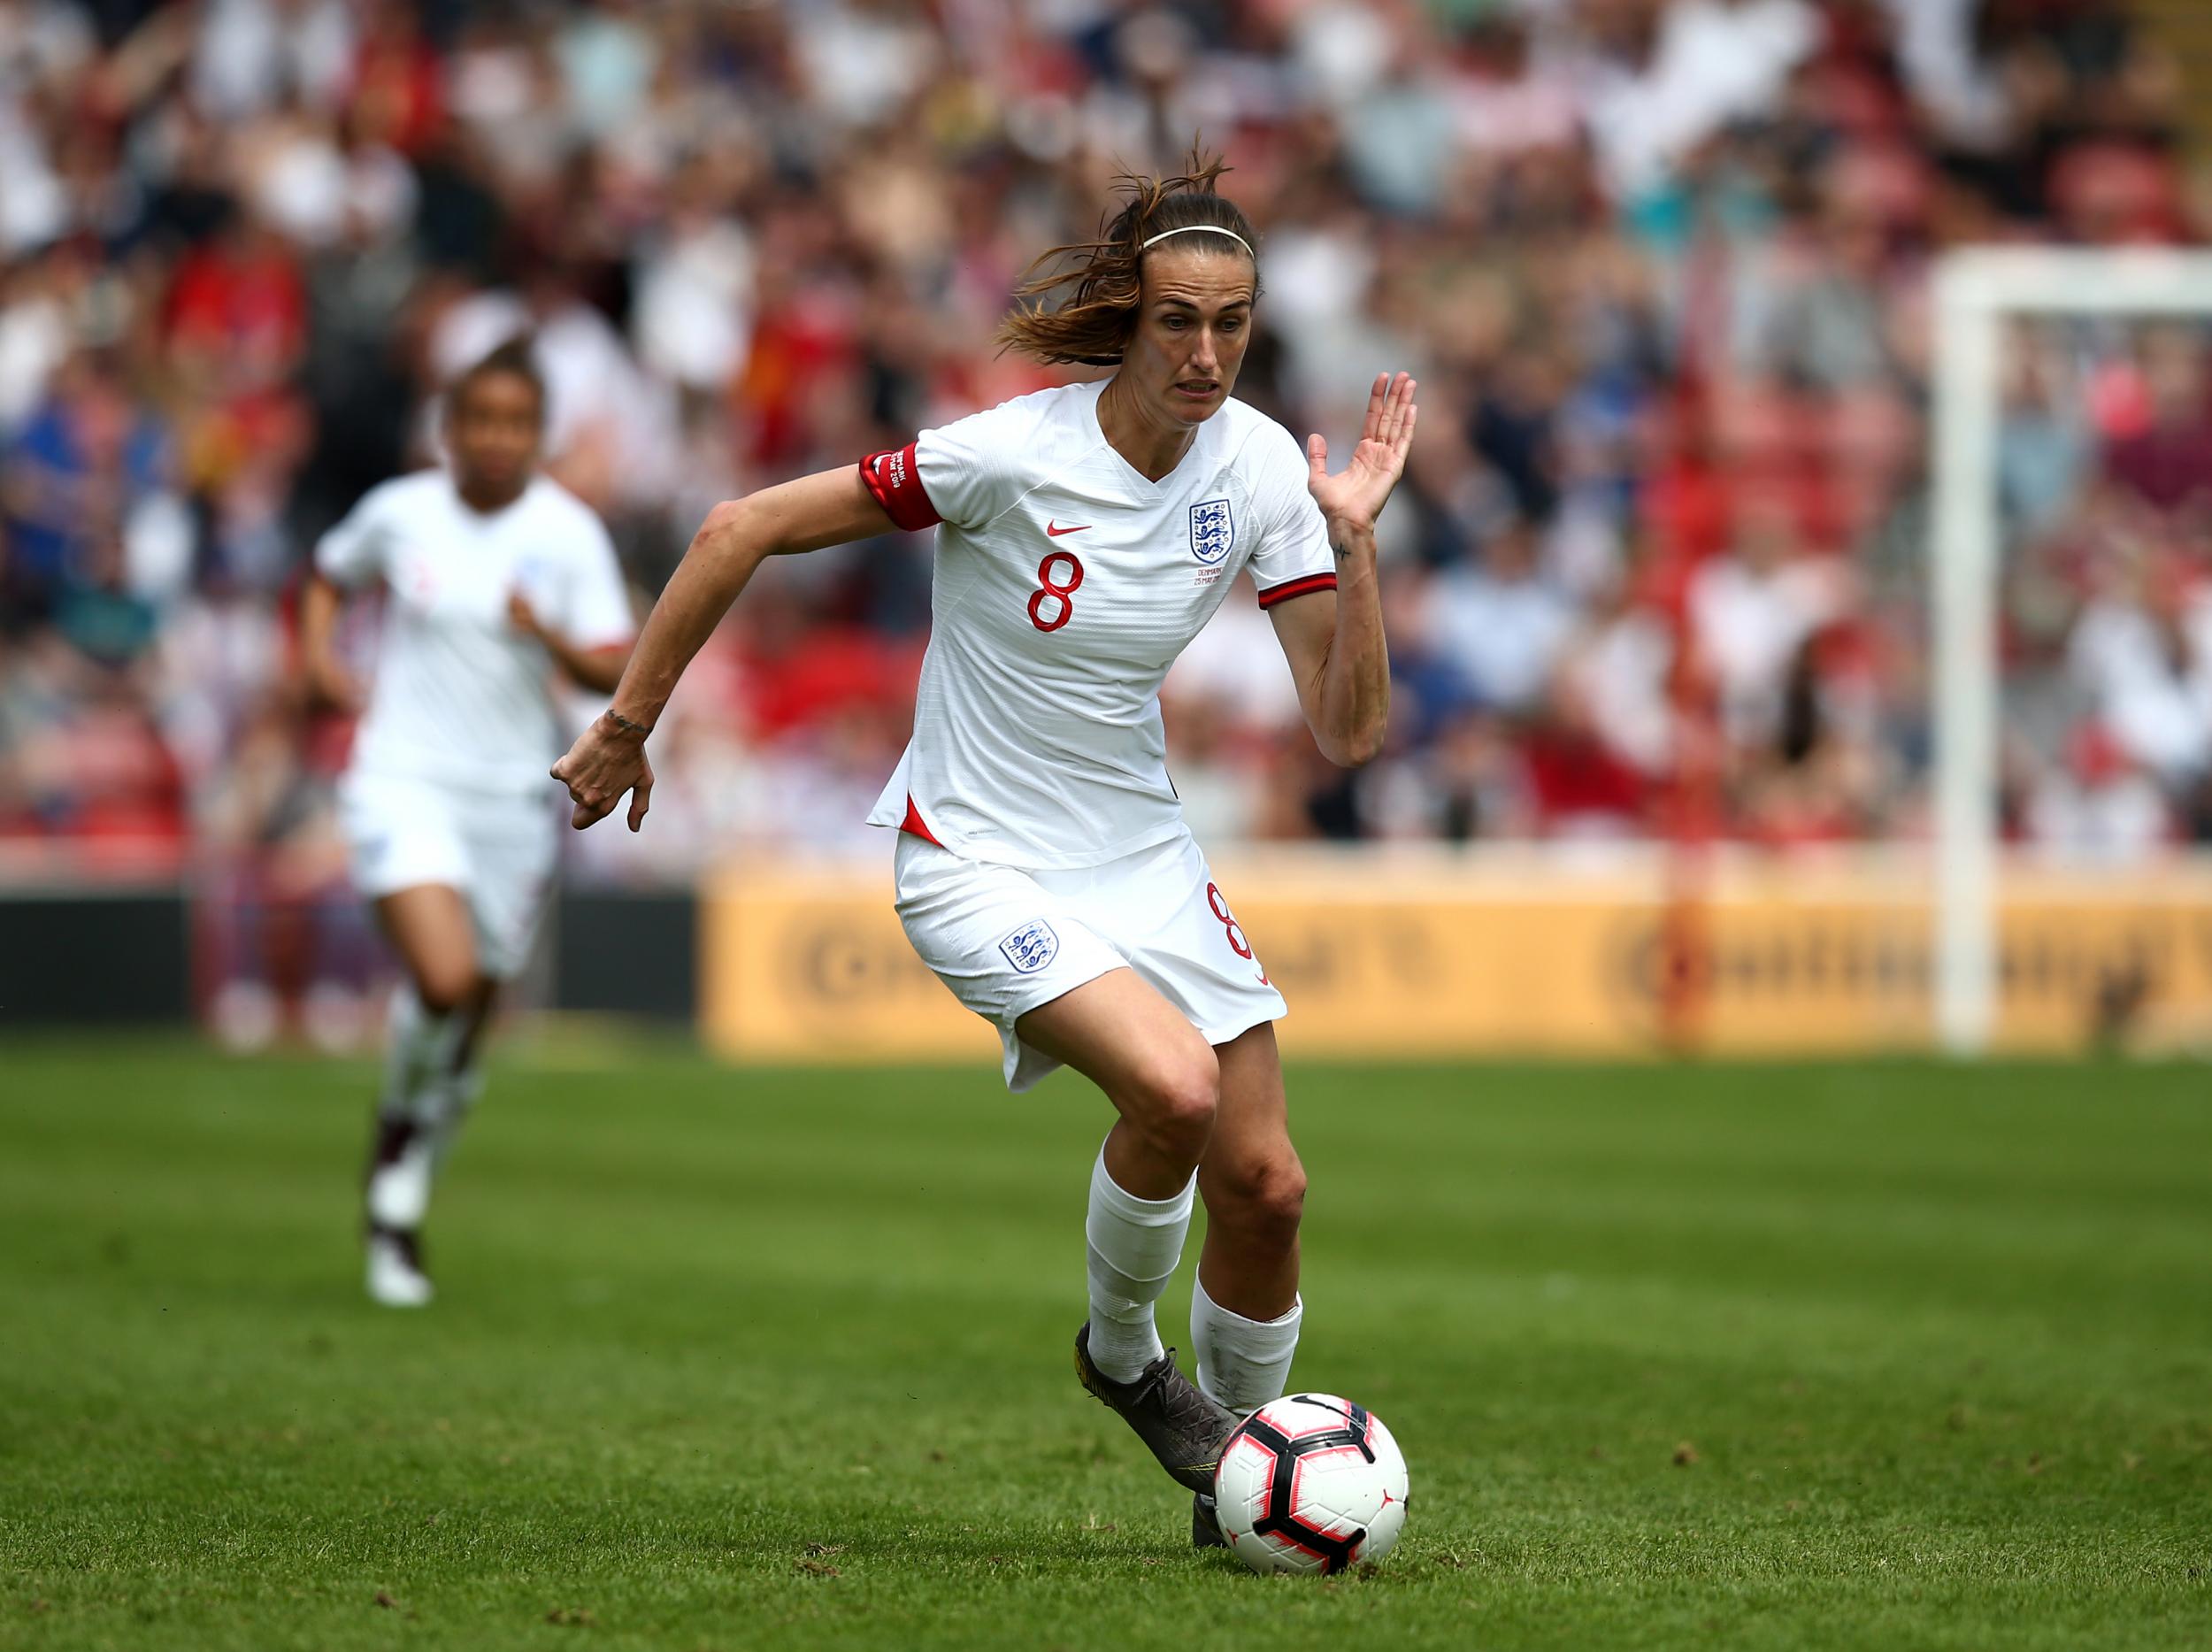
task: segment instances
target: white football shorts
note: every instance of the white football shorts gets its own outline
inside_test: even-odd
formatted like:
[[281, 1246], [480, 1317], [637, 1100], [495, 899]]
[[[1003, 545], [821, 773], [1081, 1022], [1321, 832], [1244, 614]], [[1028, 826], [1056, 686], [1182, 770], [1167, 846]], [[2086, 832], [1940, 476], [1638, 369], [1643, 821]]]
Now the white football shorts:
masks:
[[896, 910], [917, 954], [964, 1004], [997, 1026], [1004, 1045], [1004, 1080], [1012, 1091], [1026, 1091], [1061, 1064], [1022, 1042], [1015, 1029], [1020, 1016], [1116, 968], [1129, 966], [1180, 1011], [1210, 1044], [1219, 1044], [1287, 1012], [1189, 834], [1093, 868], [1032, 871], [966, 859], [910, 833], [900, 832], [895, 862]]
[[337, 787], [338, 812], [357, 892], [367, 900], [424, 884], [446, 885], [461, 892], [473, 920], [480, 971], [496, 979], [511, 979], [526, 964], [551, 880], [559, 827], [549, 796], [472, 793], [405, 775], [349, 771]]

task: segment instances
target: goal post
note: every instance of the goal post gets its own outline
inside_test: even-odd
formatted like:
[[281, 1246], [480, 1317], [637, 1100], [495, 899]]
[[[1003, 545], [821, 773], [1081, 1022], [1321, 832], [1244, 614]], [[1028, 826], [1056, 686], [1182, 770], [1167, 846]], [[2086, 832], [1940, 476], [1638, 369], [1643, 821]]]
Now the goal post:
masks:
[[2004, 329], [2011, 317], [2202, 317], [2212, 320], [2212, 254], [2155, 250], [2110, 250], [2008, 247], [1963, 250], [1943, 258], [1935, 279], [1932, 429], [1934, 465], [1930, 578], [1933, 642], [1934, 1015], [1937, 1040], [1950, 1055], [1974, 1056], [1987, 1049], [1995, 1026], [1999, 988], [1998, 921], [2000, 697], [1998, 623], [2001, 546], [1998, 467]]

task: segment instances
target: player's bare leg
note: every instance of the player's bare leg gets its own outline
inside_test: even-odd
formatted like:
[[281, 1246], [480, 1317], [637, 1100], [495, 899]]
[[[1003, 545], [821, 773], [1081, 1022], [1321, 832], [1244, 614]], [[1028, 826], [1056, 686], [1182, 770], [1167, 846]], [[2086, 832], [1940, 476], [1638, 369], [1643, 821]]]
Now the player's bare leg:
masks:
[[[1306, 1176], [1288, 1132], [1283, 1075], [1272, 1025], [1263, 1024], [1215, 1049], [1221, 1075], [1221, 1099], [1211, 1141], [1199, 1167], [1198, 1190], [1209, 1217], [1192, 1330], [1202, 1383], [1213, 1396], [1239, 1412], [1248, 1412], [1282, 1395], [1295, 1341], [1300, 1259], [1299, 1233], [1306, 1187]], [[1240, 1325], [1288, 1327], [1286, 1333], [1263, 1339], [1264, 1348], [1236, 1334]], [[1210, 1321], [1201, 1322], [1199, 1307], [1220, 1310]]]
[[[1306, 1177], [1288, 1133], [1284, 1079], [1272, 1024], [1263, 1024], [1215, 1049], [1223, 1080], [1214, 1133], [1199, 1169], [1198, 1187], [1209, 1217], [1191, 1313], [1192, 1348], [1199, 1384], [1209, 1397], [1242, 1416], [1283, 1395], [1300, 1331], [1299, 1235]], [[1200, 1548], [1223, 1545], [1210, 1499], [1201, 1493], [1194, 1506], [1194, 1541]]]
[[1220, 1094], [1220, 1069], [1214, 1053], [1182, 1015], [1131, 971], [1110, 972], [1021, 1018], [1017, 1030], [1026, 1043], [1093, 1079], [1120, 1115], [1094, 1165], [1086, 1227], [1091, 1316], [1076, 1339], [1077, 1372], [1085, 1387], [1127, 1421], [1172, 1477], [1196, 1493], [1209, 1489], [1223, 1443], [1236, 1420], [1180, 1372], [1157, 1337], [1153, 1306], [1175, 1271], [1187, 1231], [1198, 1166], [1212, 1134]]
[[432, 1179], [473, 1089], [472, 1057], [498, 986], [478, 971], [473, 927], [460, 892], [445, 885], [422, 885], [392, 893], [374, 903], [380, 924], [399, 956], [407, 979], [393, 994], [387, 1080], [379, 1102], [365, 1187], [367, 1286], [372, 1297], [389, 1306], [419, 1306], [429, 1301], [432, 1287], [421, 1264], [419, 1231], [426, 1210]]
[[1025, 1043], [1090, 1078], [1107, 1095], [1120, 1117], [1104, 1143], [1104, 1162], [1118, 1184], [1147, 1201], [1169, 1198], [1187, 1189], [1211, 1138], [1219, 1096], [1220, 1072], [1214, 1051], [1179, 1010], [1130, 969], [1115, 969], [1020, 1017], [1016, 1029]]

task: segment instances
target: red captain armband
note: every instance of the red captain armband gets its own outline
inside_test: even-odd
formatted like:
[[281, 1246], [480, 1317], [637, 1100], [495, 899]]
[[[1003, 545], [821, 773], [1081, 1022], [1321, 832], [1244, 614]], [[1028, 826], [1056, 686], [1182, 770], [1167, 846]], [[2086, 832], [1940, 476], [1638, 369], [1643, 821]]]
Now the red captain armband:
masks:
[[1334, 572], [1323, 572], [1294, 579], [1273, 587], [1259, 590], [1257, 594], [1259, 606], [1264, 610], [1287, 599], [1315, 592], [1337, 589], [1338, 579]]
[[923, 487], [919, 477], [915, 442], [910, 442], [902, 448], [885, 449], [870, 455], [860, 461], [859, 469], [864, 486], [898, 527], [912, 533], [937, 525], [941, 519]]

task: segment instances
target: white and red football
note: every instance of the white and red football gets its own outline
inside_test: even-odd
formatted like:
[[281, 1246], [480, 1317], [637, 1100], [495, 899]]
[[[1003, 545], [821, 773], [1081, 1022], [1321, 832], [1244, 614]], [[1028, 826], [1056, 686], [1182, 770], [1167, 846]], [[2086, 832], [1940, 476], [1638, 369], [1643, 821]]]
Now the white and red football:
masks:
[[1382, 1558], [1396, 1542], [1405, 1521], [1409, 1491], [1405, 1461], [1386, 1426], [1363, 1408], [1337, 1395], [1302, 1394], [1283, 1397], [1255, 1411], [1232, 1435], [1217, 1470], [1216, 1492], [1220, 1530], [1240, 1558], [1257, 1571], [1335, 1573]]

